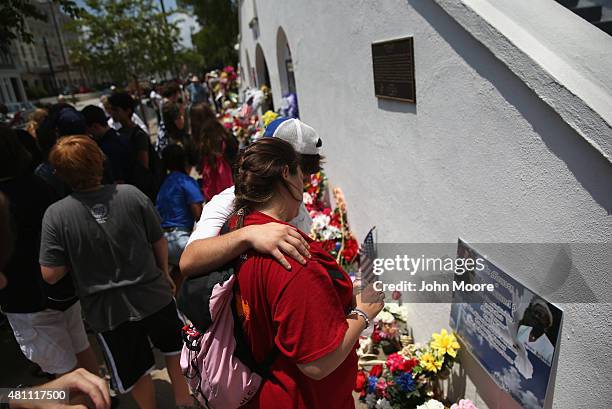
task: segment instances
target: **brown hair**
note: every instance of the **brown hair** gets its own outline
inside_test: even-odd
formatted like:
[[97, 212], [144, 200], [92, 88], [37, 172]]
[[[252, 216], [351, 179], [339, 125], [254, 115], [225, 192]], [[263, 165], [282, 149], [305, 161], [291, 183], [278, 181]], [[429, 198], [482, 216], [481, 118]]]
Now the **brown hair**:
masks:
[[48, 115], [48, 111], [42, 108], [38, 108], [29, 115], [29, 120], [27, 124], [26, 129], [32, 136], [36, 138], [36, 132], [41, 123], [46, 119]]
[[314, 174], [320, 171], [325, 159], [324, 155], [316, 154], [301, 154], [301, 158], [300, 165], [302, 170], [304, 174]]
[[[231, 163], [235, 162], [238, 146], [236, 139], [233, 137], [217, 119], [215, 114], [209, 106], [205, 103], [200, 103], [193, 106], [190, 111], [191, 136], [195, 147], [199, 155], [207, 161], [210, 166], [215, 167], [216, 163], [215, 156], [224, 154], [226, 159]], [[222, 148], [223, 142], [225, 142], [225, 153]]]
[[240, 156], [235, 173], [235, 194], [234, 209], [239, 210], [268, 202], [272, 197], [279, 183], [282, 183], [282, 174], [284, 167], [288, 166], [290, 174], [295, 174], [299, 165], [300, 157], [291, 144], [278, 138], [263, 138], [249, 146]]
[[216, 115], [212, 109], [205, 103], [199, 103], [192, 106], [190, 110], [190, 117], [191, 131], [192, 137], [194, 141], [199, 143], [202, 136], [202, 130], [209, 122], [213, 121], [217, 121]]
[[101, 183], [103, 171], [104, 154], [92, 139], [83, 135], [67, 136], [60, 139], [50, 152], [49, 159], [50, 163], [54, 167], [59, 178], [69, 185], [74, 190], [82, 190], [95, 187]]
[[182, 114], [180, 105], [174, 102], [170, 101], [163, 104], [162, 111], [162, 116], [164, 119], [164, 124], [167, 134], [171, 137], [176, 139], [180, 138], [181, 130], [176, 126], [175, 122], [180, 116]]
[[162, 88], [161, 96], [165, 98], [169, 98], [175, 95], [180, 92], [180, 88], [178, 84], [174, 82], [171, 82], [167, 84]]

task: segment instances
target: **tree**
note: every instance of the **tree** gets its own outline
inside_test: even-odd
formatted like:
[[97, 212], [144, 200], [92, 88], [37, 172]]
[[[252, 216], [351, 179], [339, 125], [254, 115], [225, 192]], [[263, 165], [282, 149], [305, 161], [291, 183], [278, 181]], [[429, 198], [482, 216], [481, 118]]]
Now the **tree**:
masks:
[[200, 31], [193, 35], [192, 41], [195, 46], [197, 51], [203, 56], [205, 65], [209, 67], [221, 67], [229, 64], [236, 65], [238, 61], [238, 56], [235, 47], [238, 37], [238, 5], [236, 0], [178, 0], [178, 4], [191, 10], [196, 17], [201, 27]]
[[149, 0], [85, 0], [86, 7], [79, 19], [73, 21], [68, 28], [79, 32], [79, 40], [68, 45], [71, 50], [71, 59], [86, 69], [108, 75], [115, 83], [124, 83], [130, 80], [137, 80], [156, 74], [164, 75], [175, 66], [174, 51], [179, 42], [179, 30], [176, 23], [167, 23], [166, 18], [170, 13], [163, 13], [157, 9], [157, 1]]
[[[9, 44], [15, 40], [20, 39], [28, 43], [33, 41], [31, 33], [27, 30], [26, 23], [26, 18], [31, 18], [41, 21], [47, 21], [46, 15], [38, 9], [34, 0], [2, 0], [0, 3], [0, 50], [7, 51]], [[62, 7], [63, 11], [73, 17], [77, 17], [80, 10], [73, 0], [51, 0]]]
[[176, 60], [180, 68], [180, 72], [183, 76], [189, 73], [197, 73], [201, 71], [204, 65], [204, 57], [196, 51], [191, 49], [181, 49], [176, 52]]

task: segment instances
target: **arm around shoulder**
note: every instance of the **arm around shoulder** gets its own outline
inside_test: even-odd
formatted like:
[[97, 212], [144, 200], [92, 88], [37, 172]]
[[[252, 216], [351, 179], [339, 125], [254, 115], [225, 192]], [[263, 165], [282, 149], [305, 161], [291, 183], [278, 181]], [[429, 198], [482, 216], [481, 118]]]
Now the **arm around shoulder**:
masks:
[[188, 244], [183, 252], [180, 261], [180, 271], [186, 276], [194, 276], [209, 273], [215, 269], [222, 266], [236, 258], [250, 248], [248, 237], [249, 226], [243, 228], [227, 234], [219, 236], [197, 239]]

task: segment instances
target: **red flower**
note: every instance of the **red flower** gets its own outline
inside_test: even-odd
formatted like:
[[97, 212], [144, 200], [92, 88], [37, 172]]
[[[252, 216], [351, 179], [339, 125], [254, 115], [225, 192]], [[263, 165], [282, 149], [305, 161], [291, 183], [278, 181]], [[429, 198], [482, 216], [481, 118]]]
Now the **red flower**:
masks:
[[404, 364], [405, 359], [400, 355], [396, 353], [394, 353], [388, 356], [386, 364], [389, 369], [393, 374], [397, 371], [402, 371]]
[[418, 363], [418, 361], [416, 358], [406, 359], [402, 356], [397, 353], [394, 353], [388, 356], [386, 364], [390, 371], [394, 374], [396, 371], [405, 372], [411, 372]]
[[357, 256], [358, 250], [358, 244], [356, 240], [354, 239], [350, 239], [346, 241], [344, 245], [343, 256], [348, 263], [349, 263]]
[[368, 382], [368, 378], [367, 374], [363, 371], [359, 371], [357, 374], [356, 380], [356, 384], [354, 390], [356, 392], [360, 392], [360, 396], [365, 396], [366, 392], [366, 387]]
[[414, 357], [407, 360], [406, 359], [404, 365], [404, 370], [407, 372], [412, 372], [413, 369], [418, 365], [419, 361], [417, 358]]
[[332, 225], [339, 228], [342, 226], [341, 220], [341, 216], [339, 212], [335, 211], [334, 211], [330, 219], [330, 225]]
[[382, 374], [383, 369], [382, 364], [377, 364], [372, 367], [369, 372], [369, 376], [380, 377]]
[[372, 341], [376, 344], [377, 344], [381, 342], [382, 338], [379, 331], [376, 328], [371, 335]]

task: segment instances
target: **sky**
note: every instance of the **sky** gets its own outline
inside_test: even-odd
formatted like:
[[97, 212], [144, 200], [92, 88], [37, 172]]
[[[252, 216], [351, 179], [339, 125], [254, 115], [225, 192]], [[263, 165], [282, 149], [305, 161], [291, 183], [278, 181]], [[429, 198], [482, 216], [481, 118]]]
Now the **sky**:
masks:
[[[200, 27], [196, 20], [195, 16], [184, 13], [177, 13], [169, 17], [169, 21], [173, 21], [182, 20], [177, 24], [180, 30], [180, 34], [181, 38], [180, 41], [183, 46], [187, 48], [192, 48], [193, 46], [191, 40], [191, 27], [194, 27], [194, 32], [198, 31]], [[164, 4], [166, 11], [174, 10], [177, 8], [176, 4], [176, 0], [164, 0]], [[84, 7], [84, 0], [76, 0], [77, 4]]]

